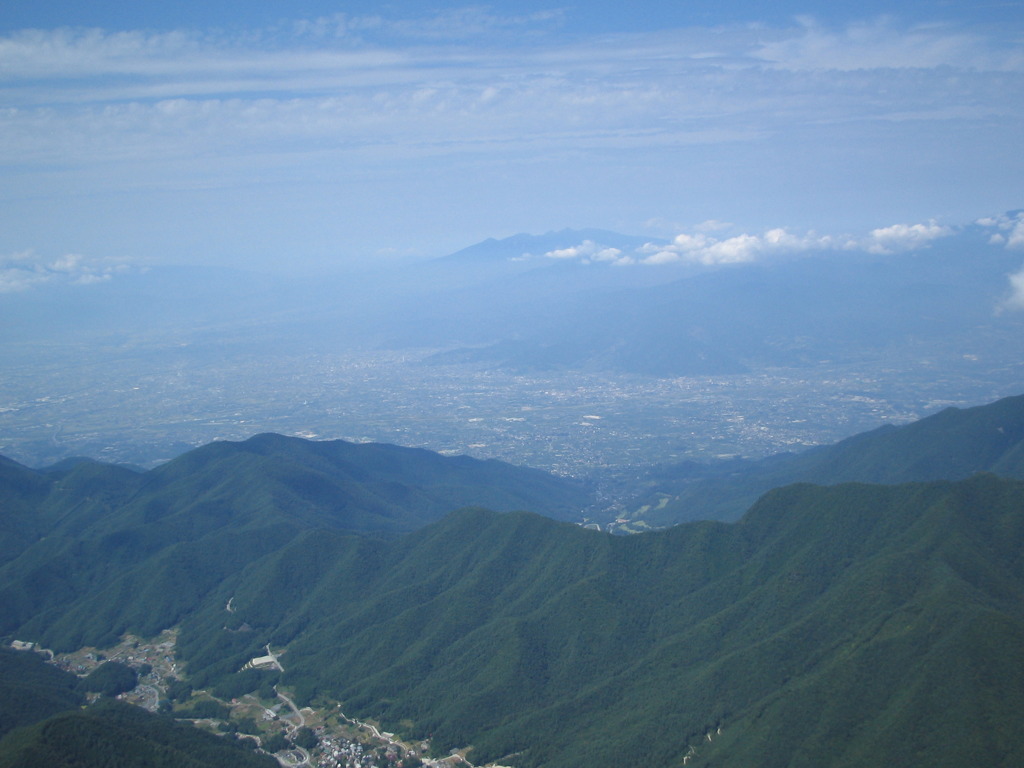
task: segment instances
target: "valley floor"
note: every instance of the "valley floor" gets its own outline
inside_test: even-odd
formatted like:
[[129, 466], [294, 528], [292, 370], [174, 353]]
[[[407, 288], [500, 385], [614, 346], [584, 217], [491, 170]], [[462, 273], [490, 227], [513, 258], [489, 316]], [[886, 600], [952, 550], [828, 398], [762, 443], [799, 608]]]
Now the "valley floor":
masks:
[[149, 468], [199, 445], [222, 439], [237, 440], [267, 431], [312, 438], [382, 442], [507, 461], [575, 477], [610, 471], [628, 472], [654, 464], [737, 455], [752, 458], [831, 442], [885, 423], [906, 423], [948, 405], [974, 405], [1018, 392], [1022, 365], [966, 359], [951, 349], [949, 356], [895, 356], [845, 363], [825, 361], [812, 367], [764, 370], [751, 374], [666, 378], [566, 371], [511, 374], [467, 365], [429, 365], [425, 361], [431, 351], [226, 359], [220, 367], [202, 366], [188, 359], [102, 357], [78, 361], [75, 350], [55, 346], [50, 357], [42, 351], [22, 368], [9, 362], [0, 389], [0, 453], [32, 467], [44, 466], [73, 455]]

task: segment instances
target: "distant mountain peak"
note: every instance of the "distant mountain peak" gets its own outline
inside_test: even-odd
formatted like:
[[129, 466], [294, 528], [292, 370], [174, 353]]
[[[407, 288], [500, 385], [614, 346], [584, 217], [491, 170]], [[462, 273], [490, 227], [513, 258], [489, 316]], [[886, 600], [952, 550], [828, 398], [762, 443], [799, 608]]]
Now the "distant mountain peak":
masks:
[[490, 238], [443, 257], [438, 261], [479, 262], [483, 263], [519, 259], [527, 255], [538, 257], [555, 250], [576, 247], [587, 241], [606, 247], [632, 250], [652, 241], [652, 238], [624, 234], [597, 228], [573, 229], [567, 228], [538, 235], [527, 233], [519, 233], [502, 239]]

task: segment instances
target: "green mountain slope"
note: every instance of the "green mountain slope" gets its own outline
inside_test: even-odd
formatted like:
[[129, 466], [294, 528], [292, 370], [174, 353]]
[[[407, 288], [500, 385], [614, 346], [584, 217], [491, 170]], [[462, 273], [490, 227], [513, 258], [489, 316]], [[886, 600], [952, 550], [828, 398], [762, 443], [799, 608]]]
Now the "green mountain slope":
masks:
[[53, 715], [79, 706], [84, 703], [83, 696], [76, 690], [77, 678], [47, 664], [37, 654], [0, 647], [0, 737], [18, 727], [26, 726]]
[[42, 529], [37, 526], [37, 510], [47, 495], [50, 485], [47, 479], [11, 460], [0, 456], [0, 487], [2, 491], [3, 507], [0, 513], [0, 564], [16, 556], [39, 535]]
[[529, 515], [463, 510], [398, 542], [365, 544], [344, 535], [301, 541], [247, 568], [236, 588], [230, 621], [250, 631], [225, 630], [224, 591], [186, 623], [179, 645], [203, 684], [230, 677], [266, 643], [285, 648], [283, 683], [295, 686], [302, 698], [328, 693], [354, 712], [447, 746], [474, 744], [474, 762], [502, 758], [518, 766], [678, 765], [693, 745], [695, 764], [862, 765], [870, 754], [907, 757], [907, 765], [1017, 765], [1024, 753], [1024, 569], [1024, 483], [980, 475], [954, 484], [791, 486], [766, 495], [739, 524], [696, 523], [642, 536], [617, 538]]
[[893, 483], [945, 479], [961, 479], [981, 471], [1024, 480], [1024, 395], [968, 409], [949, 408], [908, 425], [896, 427], [890, 425], [846, 439], [834, 445], [815, 448], [799, 454], [785, 454], [754, 462], [727, 462], [714, 465], [688, 465], [663, 468], [652, 474], [649, 491], [636, 505], [650, 507], [642, 518], [650, 525], [663, 526], [696, 519], [737, 520], [760, 495], [773, 488], [797, 482], [832, 484], [843, 482]]
[[10, 533], [0, 571], [0, 634], [20, 634], [59, 649], [107, 643], [130, 629], [146, 635], [175, 624], [198, 606], [205, 595], [252, 560], [278, 550], [306, 530], [334, 530], [386, 536], [412, 530], [466, 504], [485, 504], [501, 509], [529, 508], [559, 517], [573, 514], [589, 500], [579, 485], [541, 472], [497, 462], [445, 457], [425, 451], [382, 445], [356, 445], [342, 441], [318, 442], [262, 434], [242, 443], [215, 443], [191, 452], [144, 474], [87, 460], [56, 472], [37, 472], [6, 461], [0, 468], [3, 530]]
[[151, 714], [137, 707], [107, 700], [88, 708], [59, 714], [32, 726], [15, 731], [0, 741], [0, 767], [5, 768], [87, 768], [109, 766], [124, 768], [273, 768], [279, 764], [274, 758], [247, 750], [234, 740], [218, 737], [187, 724], [178, 723], [169, 718]]
[[[991, 474], [893, 485], [791, 485], [766, 493], [738, 523], [695, 522], [640, 536], [617, 537], [533, 514], [468, 507], [443, 515], [446, 504], [478, 497], [519, 499], [577, 491], [552, 479], [489, 462], [451, 461], [431, 454], [261, 436], [244, 443], [210, 445], [145, 474], [85, 461], [37, 473], [9, 462], [0, 466], [16, 511], [5, 524], [26, 542], [0, 569], [0, 634], [41, 641], [56, 649], [106, 643], [126, 631], [149, 635], [175, 623], [181, 626], [177, 644], [191, 683], [231, 697], [276, 681], [291, 687], [300, 701], [322, 695], [342, 702], [346, 714], [379, 719], [389, 731], [432, 739], [439, 750], [472, 744], [474, 764], [495, 760], [522, 768], [697, 765], [844, 766], [871, 764], [1017, 766], [1024, 759], [1024, 482]], [[886, 470], [883, 480], [926, 469], [913, 451], [931, 456], [945, 473], [974, 472], [977, 462], [1012, 468], [1021, 440], [1014, 424], [1021, 402], [1013, 398], [981, 412], [945, 412], [914, 431], [887, 429], [848, 443], [845, 459], [816, 465], [823, 472]], [[285, 672], [240, 671], [269, 644], [279, 653]], [[92, 724], [74, 719], [72, 729], [94, 742]]]

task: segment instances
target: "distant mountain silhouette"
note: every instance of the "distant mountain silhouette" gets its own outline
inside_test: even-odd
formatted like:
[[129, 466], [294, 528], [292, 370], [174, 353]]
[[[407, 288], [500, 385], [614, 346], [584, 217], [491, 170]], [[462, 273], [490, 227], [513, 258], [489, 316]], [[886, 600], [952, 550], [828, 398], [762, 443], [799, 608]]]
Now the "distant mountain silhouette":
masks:
[[[1020, 268], [1020, 253], [988, 240], [990, 231], [971, 225], [916, 252], [876, 253], [863, 250], [815, 251], [745, 263], [710, 265], [685, 261], [659, 266], [636, 264], [626, 267], [587, 263], [582, 259], [520, 259], [513, 254], [573, 247], [592, 234], [594, 242], [614, 242], [610, 233], [584, 231], [486, 241], [431, 263], [430, 300], [416, 301], [415, 296], [387, 319], [390, 343], [451, 348], [434, 359], [441, 363], [464, 362], [514, 370], [587, 369], [660, 376], [723, 375], [778, 366], [818, 366], [822, 361], [853, 363], [886, 355], [970, 354], [984, 360], [1013, 357], [1024, 329], [1024, 313], [998, 311], [1009, 292], [1008, 276]], [[640, 257], [627, 239], [619, 241], [625, 254]]]
[[631, 251], [649, 242], [661, 242], [657, 239], [626, 235], [606, 230], [590, 228], [577, 230], [565, 229], [540, 235], [521, 233], [501, 239], [489, 238], [436, 260], [443, 263], [462, 262], [516, 261], [531, 257], [536, 260], [553, 251], [574, 248], [588, 241], [602, 248], [614, 248]]
[[[263, 275], [241, 271], [170, 266], [126, 273], [99, 285], [48, 285], [6, 297], [0, 320], [11, 331], [4, 340], [5, 355], [31, 355], [40, 340], [91, 338], [140, 355], [173, 339], [175, 352], [203, 359], [225, 354], [223, 349], [292, 351], [296, 345], [323, 349], [416, 348], [444, 350], [435, 362], [471, 362], [490, 368], [521, 370], [590, 370], [658, 376], [723, 375], [782, 366], [797, 367], [893, 358], [972, 355], [987, 366], [1015, 357], [1024, 328], [1024, 311], [1000, 311], [1011, 291], [1008, 276], [1020, 270], [1020, 252], [990, 240], [991, 229], [970, 224], [913, 252], [880, 253], [861, 247], [766, 256], [747, 263], [710, 263], [682, 258], [671, 264], [618, 266], [595, 257], [596, 250], [613, 247], [638, 263], [651, 253], [637, 251], [649, 239], [590, 228], [485, 240], [444, 257], [372, 268], [337, 276]], [[589, 242], [595, 251], [555, 259], [544, 254], [580, 248]]]

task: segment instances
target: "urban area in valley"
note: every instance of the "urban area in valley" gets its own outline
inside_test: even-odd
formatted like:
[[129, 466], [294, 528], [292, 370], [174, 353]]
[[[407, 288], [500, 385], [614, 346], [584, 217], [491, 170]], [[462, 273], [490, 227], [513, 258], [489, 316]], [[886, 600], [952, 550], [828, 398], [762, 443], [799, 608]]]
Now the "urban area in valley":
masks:
[[996, 364], [951, 352], [948, 356], [897, 357], [716, 377], [661, 378], [581, 372], [508, 372], [467, 365], [434, 365], [429, 350], [356, 354], [291, 353], [269, 355], [228, 347], [211, 351], [161, 346], [76, 353], [66, 347], [34, 352], [30, 363], [9, 359], [0, 386], [0, 454], [31, 466], [44, 466], [74, 455], [148, 468], [213, 440], [240, 440], [265, 431], [312, 438], [383, 442], [506, 461], [579, 478], [681, 461], [739, 456], [752, 458], [824, 444], [889, 423], [904, 424], [950, 405], [971, 406], [1018, 393], [1022, 363]]

